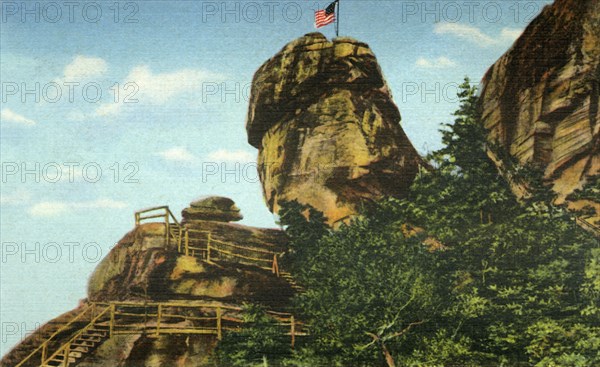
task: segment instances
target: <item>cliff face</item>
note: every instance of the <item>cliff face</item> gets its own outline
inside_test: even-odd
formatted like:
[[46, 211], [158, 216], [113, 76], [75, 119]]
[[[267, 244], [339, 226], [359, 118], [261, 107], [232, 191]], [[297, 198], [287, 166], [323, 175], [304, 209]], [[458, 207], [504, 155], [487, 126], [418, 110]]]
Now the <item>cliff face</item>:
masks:
[[[206, 300], [241, 304], [245, 302], [258, 302], [275, 309], [285, 307], [293, 292], [286, 281], [271, 274], [253, 267], [240, 264], [209, 264], [194, 256], [189, 256], [179, 253], [174, 243], [165, 246], [165, 226], [160, 223], [150, 223], [138, 227], [126, 235], [98, 266], [89, 281], [88, 292], [89, 300], [97, 302], [150, 299], [155, 301], [184, 299], [189, 300]], [[286, 242], [286, 236], [278, 230], [262, 229], [213, 221], [195, 221], [189, 228], [211, 232], [213, 239], [256, 248], [281, 249]]]
[[[531, 163], [543, 169], [547, 180], [551, 181], [561, 201], [576, 189], [581, 188], [590, 177], [600, 173], [600, 109], [600, 0], [557, 0], [547, 8], [531, 23], [509, 51], [498, 60], [489, 70], [482, 81], [481, 102], [484, 124], [489, 130], [489, 141], [498, 145], [522, 164]], [[498, 165], [503, 165], [498, 156], [490, 153]]]
[[[217, 342], [214, 335], [192, 335], [181, 333], [154, 336], [151, 328], [156, 327], [156, 308], [144, 309], [146, 303], [160, 302], [164, 304], [191, 304], [183, 310], [174, 306], [164, 312], [185, 315], [195, 309], [202, 317], [213, 317], [204, 305], [226, 308], [238, 308], [246, 302], [262, 304], [268, 310], [286, 310], [295, 289], [284, 277], [278, 277], [268, 270], [213, 253], [211, 262], [191, 250], [187, 257], [173, 239], [166, 241], [166, 227], [164, 223], [148, 223], [139, 225], [125, 235], [97, 267], [89, 280], [88, 297], [79, 307], [47, 323], [3, 357], [0, 366], [15, 366], [57, 330], [61, 329], [92, 302], [100, 304], [112, 302], [136, 303], [148, 315], [138, 319], [121, 316], [117, 323], [135, 330], [127, 335], [116, 334], [105, 339], [76, 364], [83, 367], [104, 366], [178, 366], [183, 367], [212, 366], [211, 355]], [[206, 247], [206, 231], [210, 232], [213, 243], [219, 242], [258, 250], [279, 253], [285, 250], [288, 239], [281, 230], [259, 228], [230, 223], [240, 219], [242, 215], [230, 198], [210, 197], [193, 203], [183, 211], [184, 225], [190, 232], [189, 242], [190, 248]], [[90, 320], [86, 316], [68, 327], [53, 338], [48, 347], [50, 354], [65, 343]], [[165, 328], [199, 327], [198, 320], [166, 317], [162, 320]], [[39, 355], [26, 363], [24, 367], [39, 366]], [[108, 329], [107, 320], [103, 319], [94, 327]], [[73, 354], [87, 351], [87, 347], [73, 348]]]
[[420, 158], [400, 126], [400, 115], [374, 55], [368, 45], [349, 38], [339, 38], [330, 43], [322, 34], [313, 32], [288, 44], [277, 54], [260, 67], [254, 76], [246, 128], [250, 144], [259, 149], [259, 173], [265, 198], [271, 211], [277, 213], [281, 201], [297, 200], [323, 211], [331, 224], [356, 213], [360, 204], [385, 196], [403, 197], [417, 172]]

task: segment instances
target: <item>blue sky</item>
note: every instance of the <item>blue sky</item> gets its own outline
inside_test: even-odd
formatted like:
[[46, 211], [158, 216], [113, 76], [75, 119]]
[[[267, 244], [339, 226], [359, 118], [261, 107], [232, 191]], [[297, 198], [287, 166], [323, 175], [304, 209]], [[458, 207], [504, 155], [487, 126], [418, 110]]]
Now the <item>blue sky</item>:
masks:
[[[2, 333], [0, 355], [38, 325], [77, 305], [78, 300], [85, 297], [86, 281], [98, 262], [133, 225], [133, 212], [143, 207], [168, 204], [178, 213], [193, 199], [207, 195], [225, 195], [235, 200], [245, 216], [244, 224], [274, 227], [274, 218], [265, 207], [255, 169], [256, 150], [246, 142], [245, 124], [249, 86], [256, 68], [294, 38], [313, 31], [313, 10], [327, 6], [329, 2], [299, 1], [170, 1], [26, 2], [2, 1], [0, 29], [0, 151], [2, 160], [0, 298]], [[490, 65], [509, 48], [526, 25], [549, 1], [486, 1], [482, 2], [341, 0], [340, 33], [368, 43], [376, 54], [402, 114], [402, 126], [417, 149], [423, 153], [440, 147], [439, 124], [451, 121], [451, 112], [456, 109], [455, 87], [467, 75], [478, 82]], [[333, 25], [321, 30], [328, 38], [335, 36]]]

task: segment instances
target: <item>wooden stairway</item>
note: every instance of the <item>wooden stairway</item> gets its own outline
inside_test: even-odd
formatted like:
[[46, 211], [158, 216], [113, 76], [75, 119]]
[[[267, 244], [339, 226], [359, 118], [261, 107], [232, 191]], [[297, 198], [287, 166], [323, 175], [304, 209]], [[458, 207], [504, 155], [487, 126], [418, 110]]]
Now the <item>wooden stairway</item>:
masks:
[[62, 349], [62, 353], [56, 354], [47, 361], [43, 367], [71, 367], [75, 366], [109, 338], [109, 332], [108, 328], [95, 327], [87, 329], [71, 342], [66, 344]]
[[[65, 338], [56, 333], [47, 339], [15, 367], [74, 367], [91, 354], [107, 340], [116, 335], [136, 335], [143, 333], [151, 337], [158, 337], [162, 335], [213, 335], [220, 341], [224, 331], [239, 332], [243, 326], [242, 307], [205, 303], [197, 301], [147, 302], [124, 302], [92, 303], [65, 325], [62, 330], [69, 325], [74, 326], [76, 321], [80, 323], [83, 317], [90, 316], [90, 321]], [[292, 314], [272, 311], [265, 312], [276, 321], [281, 328], [281, 333], [290, 337], [292, 348], [295, 343], [296, 337], [308, 335], [308, 330], [304, 324], [296, 320]]]
[[[47, 338], [15, 367], [73, 367], [83, 360], [113, 335], [143, 332], [144, 328], [118, 329], [116, 323], [119, 313], [118, 308], [129, 307], [134, 311], [123, 314], [130, 318], [137, 316], [145, 318], [149, 316], [146, 312], [136, 315], [135, 310], [156, 307], [156, 325], [152, 328], [155, 336], [166, 334], [214, 334], [220, 341], [223, 330], [237, 331], [243, 322], [240, 317], [235, 315], [228, 316], [221, 314], [226, 310], [237, 313], [241, 312], [242, 308], [207, 305], [196, 305], [192, 302], [175, 304], [171, 303], [141, 304], [122, 302], [90, 303], [84, 310]], [[213, 239], [210, 232], [185, 228], [179, 223], [167, 205], [144, 210], [135, 213], [136, 226], [140, 225], [143, 220], [163, 218], [166, 227], [165, 236], [166, 245], [175, 244], [180, 253], [198, 258], [202, 261], [213, 264], [222, 261], [254, 266], [270, 272], [286, 281], [295, 292], [304, 292], [303, 288], [297, 284], [291, 273], [279, 270], [279, 259], [283, 254], [267, 249], [240, 245]], [[182, 328], [168, 327], [165, 323], [161, 329], [162, 310], [169, 307], [182, 308], [186, 307], [213, 309], [215, 316], [196, 318], [170, 314], [169, 318], [182, 318], [186, 320], [212, 320], [217, 324], [209, 327]], [[278, 320], [280, 325], [291, 328], [284, 334], [290, 336], [293, 347], [296, 336], [308, 335], [303, 323], [295, 321], [294, 315], [267, 311], [270, 315]], [[90, 322], [73, 334], [68, 341], [56, 344], [60, 334], [75, 326], [75, 322], [81, 322], [89, 317]], [[50, 355], [50, 349], [54, 349], [55, 345], [60, 347]], [[227, 322], [234, 324], [227, 326]]]

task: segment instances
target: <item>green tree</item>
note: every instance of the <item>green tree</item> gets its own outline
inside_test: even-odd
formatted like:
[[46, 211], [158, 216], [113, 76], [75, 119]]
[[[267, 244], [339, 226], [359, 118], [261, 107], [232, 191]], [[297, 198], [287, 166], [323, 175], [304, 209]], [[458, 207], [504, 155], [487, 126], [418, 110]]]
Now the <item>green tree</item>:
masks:
[[287, 251], [283, 266], [293, 273], [301, 272], [305, 267], [305, 263], [313, 257], [318, 249], [315, 245], [322, 237], [329, 233], [330, 229], [326, 223], [326, 219], [323, 214], [315, 209], [311, 206], [299, 203], [296, 199], [292, 201], [280, 203], [281, 207], [279, 214], [280, 215], [279, 224], [284, 226], [285, 232], [291, 240]]
[[[408, 221], [426, 228], [446, 245], [448, 250], [443, 253], [441, 278], [447, 277], [451, 306], [443, 312], [442, 324], [450, 332], [433, 339], [417, 351], [415, 357], [438, 363], [498, 363], [515, 364], [528, 362], [543, 365], [573, 365], [592, 366], [599, 363], [598, 356], [591, 352], [595, 337], [585, 337], [590, 342], [585, 346], [581, 338], [599, 333], [593, 320], [585, 315], [579, 288], [585, 283], [589, 294], [594, 294], [592, 286], [585, 282], [584, 260], [589, 257], [598, 241], [576, 227], [567, 212], [552, 203], [554, 195], [545, 184], [539, 171], [531, 167], [510, 166], [513, 176], [523, 180], [530, 190], [529, 198], [520, 202], [515, 200], [508, 185], [498, 174], [495, 166], [486, 156], [486, 150], [496, 148], [485, 145], [485, 133], [478, 114], [476, 92], [465, 80], [460, 94], [461, 104], [454, 124], [445, 126], [443, 137], [445, 147], [430, 156], [438, 170], [422, 174], [412, 187], [409, 197], [402, 205], [407, 211]], [[440, 350], [432, 349], [431, 345], [445, 347], [447, 361], [439, 361]], [[463, 348], [447, 348], [447, 337]]]
[[267, 314], [263, 308], [258, 305], [249, 304], [244, 306], [243, 316], [242, 317], [244, 324], [240, 331], [231, 331], [224, 334], [223, 339], [219, 344], [216, 353], [218, 365], [225, 367], [239, 367], [279, 365], [286, 358], [290, 355], [291, 351], [289, 338], [285, 336], [285, 332], [278, 324], [277, 320]]
[[[422, 327], [436, 308], [436, 283], [431, 270], [434, 266], [433, 257], [418, 237], [406, 238], [402, 231], [402, 222], [390, 215], [385, 204], [376, 210], [333, 232], [328, 232], [317, 241], [306, 245], [311, 247], [310, 255], [301, 259], [302, 266], [297, 267], [296, 275], [307, 290], [297, 298], [297, 308], [309, 322], [315, 349], [320, 356], [329, 357], [329, 365], [371, 365], [384, 362], [389, 366], [395, 366], [395, 356], [404, 342], [410, 339], [412, 331]], [[292, 237], [292, 243], [304, 240], [307, 232], [300, 230], [300, 237]], [[282, 224], [287, 224], [284, 219], [297, 216], [282, 216]]]
[[[373, 366], [377, 365], [436, 366], [453, 365], [470, 366], [493, 365], [600, 366], [599, 255], [597, 239], [575, 226], [570, 214], [551, 202], [554, 196], [535, 167], [521, 167], [511, 161], [507, 168], [515, 178], [524, 180], [531, 193], [527, 199], [518, 201], [487, 155], [489, 149], [501, 156], [502, 152], [486, 143], [486, 132], [481, 123], [476, 92], [466, 79], [460, 93], [460, 105], [453, 124], [444, 125], [443, 135], [444, 148], [428, 156], [436, 170], [420, 172], [406, 200], [384, 200], [374, 209], [334, 233], [324, 226], [322, 215], [295, 202], [281, 219], [292, 239], [294, 273], [307, 290], [297, 300], [298, 309], [311, 324], [312, 339], [303, 352], [296, 355], [297, 366]], [[423, 245], [425, 233], [409, 236], [403, 228], [406, 223], [424, 228], [444, 245], [444, 251], [428, 252]]]

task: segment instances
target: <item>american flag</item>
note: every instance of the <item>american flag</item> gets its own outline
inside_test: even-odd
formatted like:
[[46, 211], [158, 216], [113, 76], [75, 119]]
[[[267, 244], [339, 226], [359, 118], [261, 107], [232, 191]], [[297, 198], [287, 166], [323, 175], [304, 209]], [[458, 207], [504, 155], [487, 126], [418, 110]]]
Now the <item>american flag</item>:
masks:
[[319, 10], [315, 12], [315, 27], [320, 28], [332, 23], [336, 21], [335, 9], [337, 4], [339, 0], [337, 0], [332, 3], [324, 10]]

